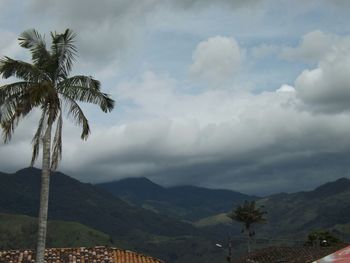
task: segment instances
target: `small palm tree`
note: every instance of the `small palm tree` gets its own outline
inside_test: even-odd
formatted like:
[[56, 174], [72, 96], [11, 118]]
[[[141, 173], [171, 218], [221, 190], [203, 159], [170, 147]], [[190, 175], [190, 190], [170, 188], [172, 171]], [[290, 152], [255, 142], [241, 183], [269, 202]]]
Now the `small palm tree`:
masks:
[[255, 235], [255, 232], [253, 228], [253, 225], [257, 223], [263, 223], [267, 221], [264, 217], [264, 216], [267, 212], [261, 210], [260, 208], [256, 207], [256, 205], [255, 201], [246, 201], [241, 205], [239, 205], [236, 209], [226, 215], [234, 221], [238, 222], [243, 224], [243, 227], [242, 232], [246, 234], [247, 238], [248, 254], [251, 250], [250, 245], [251, 238]]
[[51, 32], [52, 43], [48, 50], [45, 40], [36, 30], [32, 29], [22, 33], [19, 38], [20, 46], [29, 50], [32, 56], [32, 63], [25, 62], [5, 57], [0, 60], [0, 73], [3, 78], [16, 77], [18, 81], [0, 87], [0, 122], [3, 132], [5, 142], [9, 141], [19, 121], [35, 109], [41, 112], [38, 127], [32, 141], [33, 149], [31, 165], [33, 165], [38, 155], [42, 145], [42, 175], [38, 232], [36, 263], [44, 263], [44, 257], [48, 209], [50, 173], [56, 169], [61, 158], [62, 150], [62, 138], [63, 112], [65, 111], [68, 117], [82, 127], [81, 139], [87, 139], [90, 132], [89, 123], [78, 102], [97, 104], [103, 112], [110, 112], [114, 106], [114, 101], [106, 94], [100, 91], [100, 82], [89, 76], [77, 76], [69, 77], [77, 50], [74, 44], [75, 35], [69, 28], [63, 33]]

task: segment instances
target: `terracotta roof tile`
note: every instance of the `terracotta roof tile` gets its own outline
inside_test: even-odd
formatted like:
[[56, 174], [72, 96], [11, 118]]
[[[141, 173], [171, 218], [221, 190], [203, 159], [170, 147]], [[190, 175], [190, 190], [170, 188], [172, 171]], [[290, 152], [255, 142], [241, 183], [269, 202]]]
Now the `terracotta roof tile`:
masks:
[[[45, 262], [48, 263], [165, 263], [163, 261], [131, 251], [114, 248], [97, 246], [99, 247], [87, 248], [83, 247], [77, 248], [48, 248], [45, 252]], [[6, 250], [4, 251], [0, 251], [0, 263], [31, 263], [35, 262], [35, 252], [32, 250]]]
[[255, 262], [264, 263], [273, 263], [277, 262], [290, 263], [309, 263], [319, 259], [323, 257], [333, 253], [338, 250], [343, 248], [347, 245], [340, 245], [333, 247], [316, 248], [310, 247], [271, 247], [255, 251], [249, 255], [245, 256], [240, 259], [232, 262], [237, 263], [245, 263], [249, 262], [251, 263]]

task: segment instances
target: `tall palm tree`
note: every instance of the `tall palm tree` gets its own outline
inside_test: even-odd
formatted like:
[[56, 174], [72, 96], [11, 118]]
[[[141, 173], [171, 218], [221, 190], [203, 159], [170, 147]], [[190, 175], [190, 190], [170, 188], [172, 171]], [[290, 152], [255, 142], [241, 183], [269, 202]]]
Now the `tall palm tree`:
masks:
[[51, 32], [51, 45], [48, 49], [44, 38], [36, 30], [32, 29], [22, 33], [18, 39], [20, 46], [30, 51], [32, 56], [32, 64], [7, 57], [0, 59], [0, 73], [3, 78], [15, 77], [19, 80], [13, 83], [0, 86], [0, 121], [5, 142], [9, 141], [19, 121], [35, 109], [40, 110], [41, 116], [38, 123], [38, 127], [32, 141], [33, 147], [31, 165], [35, 163], [42, 145], [42, 173], [37, 247], [36, 256], [36, 263], [44, 263], [44, 257], [47, 222], [50, 173], [56, 170], [62, 154], [62, 130], [64, 113], [77, 124], [82, 127], [81, 138], [85, 140], [90, 133], [89, 123], [78, 102], [91, 103], [98, 105], [103, 112], [110, 112], [114, 106], [114, 101], [106, 94], [100, 91], [100, 82], [89, 76], [80, 75], [69, 77], [77, 50], [74, 44], [75, 35], [69, 28], [62, 33]]
[[256, 206], [256, 202], [254, 201], [246, 201], [241, 205], [239, 205], [236, 209], [226, 215], [234, 221], [238, 222], [243, 224], [243, 227], [242, 232], [246, 234], [247, 238], [248, 254], [251, 250], [250, 245], [251, 238], [255, 235], [255, 232], [253, 228], [253, 225], [257, 223], [262, 223], [266, 222], [266, 220], [264, 216], [267, 212], [266, 211], [262, 211], [259, 207]]

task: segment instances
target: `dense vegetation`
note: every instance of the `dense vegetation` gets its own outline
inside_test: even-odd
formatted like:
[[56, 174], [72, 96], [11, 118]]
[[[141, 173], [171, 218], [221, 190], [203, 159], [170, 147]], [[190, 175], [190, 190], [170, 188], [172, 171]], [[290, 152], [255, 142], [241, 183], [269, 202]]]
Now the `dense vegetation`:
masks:
[[[107, 234], [103, 240], [112, 241], [114, 246], [131, 249], [164, 259], [171, 263], [193, 262], [210, 263], [222, 262], [227, 254], [226, 248], [229, 235], [235, 239], [233, 243], [235, 255], [246, 252], [245, 239], [242, 240], [241, 228], [240, 224], [233, 224], [227, 216], [227, 212], [236, 206], [237, 200], [232, 198], [230, 206], [228, 200], [219, 200], [228, 196], [241, 196], [229, 191], [217, 191], [195, 187], [179, 187], [167, 189], [145, 180], [138, 186], [139, 180], [133, 179], [130, 187], [123, 182], [125, 188], [133, 198], [140, 200], [140, 202], [133, 201], [129, 198], [127, 203], [108, 192], [103, 188], [80, 182], [61, 173], [55, 173], [52, 177], [52, 183], [50, 203], [50, 220], [74, 221]], [[323, 229], [328, 230], [335, 236], [349, 242], [350, 230], [350, 183], [349, 179], [341, 179], [308, 192], [301, 192], [293, 194], [280, 194], [258, 199], [256, 203], [267, 211], [267, 223], [257, 227], [255, 239], [280, 239], [293, 241], [300, 240], [303, 245], [309, 233], [316, 230]], [[14, 174], [8, 174], [0, 173], [0, 213], [23, 214], [35, 217], [38, 206], [40, 179], [40, 170], [29, 168], [21, 170]], [[160, 206], [149, 206], [144, 210], [145, 204], [156, 204], [160, 194], [151, 194], [157, 187], [165, 197], [167, 209], [160, 209]], [[71, 245], [61, 235], [55, 242], [61, 243], [48, 243], [53, 245], [64, 244]], [[226, 203], [228, 208], [216, 208], [215, 202]], [[200, 199], [202, 207], [189, 213], [191, 207], [195, 207]], [[179, 194], [188, 191], [187, 195], [175, 197], [174, 190]], [[180, 209], [185, 212], [179, 216], [172, 215]], [[19, 241], [15, 241], [12, 245], [27, 246]], [[197, 210], [199, 214], [205, 213], [204, 217], [194, 215]], [[72, 245], [85, 245], [77, 240]], [[215, 246], [216, 242], [222, 244], [222, 248]], [[61, 226], [70, 230], [71, 226]], [[167, 215], [167, 211], [174, 212]], [[279, 244], [275, 242], [267, 245]], [[183, 200], [188, 200], [187, 205]], [[185, 189], [196, 189], [191, 191]]]

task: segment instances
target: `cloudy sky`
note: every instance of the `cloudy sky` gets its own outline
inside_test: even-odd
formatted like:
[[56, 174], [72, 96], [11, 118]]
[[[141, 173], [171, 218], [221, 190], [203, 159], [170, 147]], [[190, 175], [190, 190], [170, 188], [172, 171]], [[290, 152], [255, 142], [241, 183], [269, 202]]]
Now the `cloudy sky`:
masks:
[[[0, 0], [0, 54], [24, 60], [30, 59], [29, 54], [18, 46], [17, 37], [23, 30], [36, 27], [50, 41], [49, 32], [71, 28], [78, 34], [77, 41], [79, 56], [73, 73], [91, 75], [101, 80], [104, 90], [117, 101], [117, 106], [112, 114], [105, 114], [93, 107], [84, 105], [92, 127], [92, 134], [86, 143], [80, 140], [78, 128], [66, 120], [64, 132], [64, 152], [60, 170], [85, 182], [102, 182], [127, 177], [145, 176], [163, 185], [192, 184], [215, 188], [233, 189], [249, 193], [262, 194], [310, 189], [322, 183], [342, 177], [350, 177], [350, 21], [350, 1], [346, 0], [157, 0]], [[0, 145], [0, 171], [13, 172], [28, 165], [31, 157], [31, 139], [38, 120], [35, 112], [20, 124], [11, 143]], [[13, 80], [0, 80], [1, 85]]]

